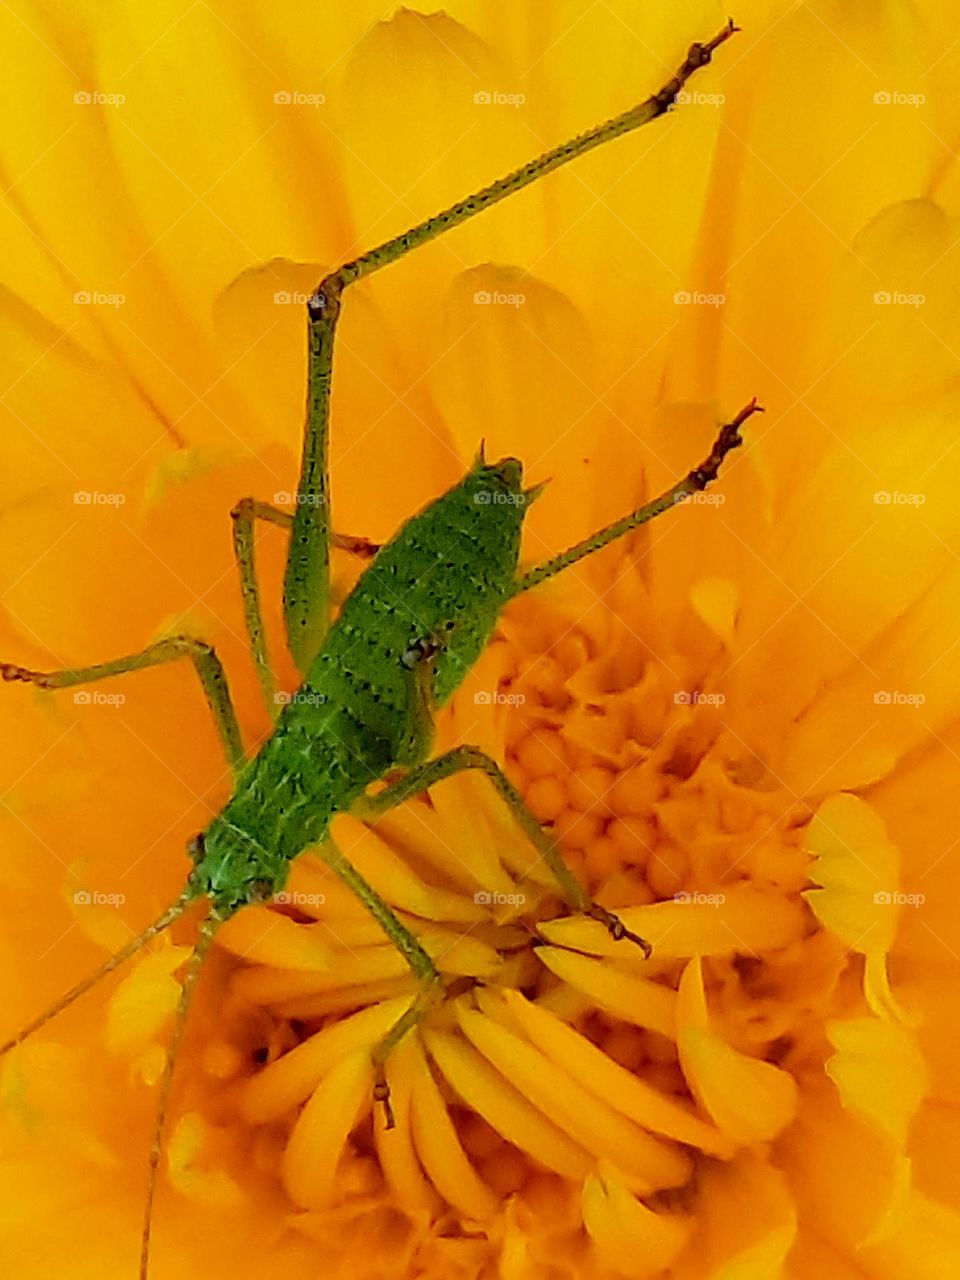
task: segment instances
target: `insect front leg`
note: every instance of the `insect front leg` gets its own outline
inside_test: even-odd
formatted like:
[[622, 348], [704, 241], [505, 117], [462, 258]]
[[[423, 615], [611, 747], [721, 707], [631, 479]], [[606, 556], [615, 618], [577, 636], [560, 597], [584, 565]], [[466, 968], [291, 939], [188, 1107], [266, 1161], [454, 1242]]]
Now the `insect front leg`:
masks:
[[204, 641], [185, 635], [178, 635], [155, 643], [134, 654], [90, 666], [42, 672], [7, 663], [0, 663], [0, 678], [6, 681], [21, 681], [51, 690], [92, 683], [105, 678], [137, 671], [187, 657], [192, 661], [213, 714], [227, 758], [234, 773], [238, 773], [245, 763], [245, 752], [224, 669], [213, 647]]
[[[268, 713], [275, 718], [279, 710], [276, 695], [276, 677], [267, 652], [260, 593], [255, 564], [255, 521], [273, 524], [288, 532], [294, 528], [294, 516], [273, 505], [251, 497], [245, 497], [238, 502], [231, 512], [234, 549], [239, 571], [246, 627], [258, 679]], [[363, 537], [330, 533], [330, 545], [366, 559], [372, 558], [379, 549], [378, 545]]]
[[479, 770], [487, 776], [525, 834], [544, 860], [557, 882], [570, 908], [603, 924], [614, 938], [632, 941], [643, 949], [646, 956], [651, 954], [650, 943], [627, 929], [615, 914], [593, 902], [564, 861], [555, 844], [530, 810], [517, 790], [495, 760], [475, 746], [465, 745], [453, 749], [411, 771], [404, 777], [373, 797], [364, 797], [353, 805], [352, 812], [362, 820], [373, 820], [417, 794], [456, 774], [470, 769]]

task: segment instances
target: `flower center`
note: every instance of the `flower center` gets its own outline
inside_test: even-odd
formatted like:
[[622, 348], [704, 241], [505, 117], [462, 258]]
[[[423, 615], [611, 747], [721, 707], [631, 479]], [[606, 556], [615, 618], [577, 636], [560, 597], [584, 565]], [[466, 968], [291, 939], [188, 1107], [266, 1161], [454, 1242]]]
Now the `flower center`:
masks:
[[444, 977], [444, 998], [386, 1060], [396, 1129], [387, 1133], [372, 1100], [371, 1050], [396, 1021], [417, 990], [403, 958], [327, 872], [296, 870], [287, 907], [245, 910], [225, 945], [246, 962], [233, 973], [233, 1053], [211, 1051], [238, 1115], [268, 1135], [256, 1145], [303, 1210], [366, 1204], [459, 1214], [460, 1221], [490, 1222], [507, 1195], [577, 1216], [591, 1179], [605, 1179], [606, 1193], [643, 1196], [643, 1212], [674, 1209], [695, 1194], [701, 1162], [731, 1158], [739, 1148], [775, 1136], [793, 1116], [796, 1089], [789, 1069], [820, 1043], [811, 1005], [836, 979], [843, 955], [828, 953], [798, 894], [808, 883], [802, 833], [810, 815], [787, 795], [731, 728], [723, 692], [729, 657], [721, 639], [692, 616], [672, 649], [646, 642], [640, 620], [623, 608], [578, 622], [535, 601], [521, 600], [469, 678], [440, 731], [454, 741], [475, 741], [497, 756], [589, 895], [653, 945], [652, 956], [567, 907], [549, 870], [482, 776], [473, 773], [452, 779], [360, 834], [346, 853], [414, 929]]

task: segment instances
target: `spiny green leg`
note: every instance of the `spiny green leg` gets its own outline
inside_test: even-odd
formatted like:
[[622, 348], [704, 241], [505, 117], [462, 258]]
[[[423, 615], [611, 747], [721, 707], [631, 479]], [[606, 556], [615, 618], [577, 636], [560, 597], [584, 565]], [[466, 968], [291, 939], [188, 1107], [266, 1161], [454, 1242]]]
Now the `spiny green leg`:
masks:
[[92, 683], [111, 676], [120, 675], [188, 657], [192, 660], [217, 725], [227, 758], [234, 773], [238, 773], [245, 761], [244, 748], [224, 669], [212, 646], [194, 637], [179, 635], [152, 644], [138, 653], [86, 667], [42, 672], [7, 663], [0, 663], [0, 678], [6, 681], [24, 681], [51, 690]]
[[148, 1280], [153, 1214], [164, 1131], [178, 1053], [183, 1037], [188, 1011], [204, 960], [220, 922], [216, 917], [210, 917], [201, 922], [198, 939], [193, 953], [188, 962], [175, 1015], [173, 1031], [160, 1081], [158, 1102], [148, 1165], [148, 1178], [141, 1237], [139, 1280]]
[[717, 478], [721, 464], [728, 453], [743, 443], [739, 428], [753, 413], [764, 412], [754, 399], [740, 411], [736, 418], [722, 427], [707, 458], [681, 480], [658, 497], [552, 558], [531, 569], [518, 580], [513, 594], [517, 595], [536, 586], [603, 548], [636, 528], [668, 510], [686, 498], [703, 489]]
[[488, 186], [338, 268], [323, 279], [308, 301], [308, 385], [306, 423], [298, 488], [298, 500], [284, 585], [284, 607], [289, 646], [301, 671], [306, 673], [321, 645], [329, 617], [329, 499], [328, 444], [330, 400], [335, 334], [345, 287], [402, 258], [411, 251], [459, 225], [585, 153], [658, 118], [669, 110], [692, 75], [711, 61], [714, 51], [738, 30], [731, 20], [710, 42], [692, 45], [680, 69], [658, 92], [627, 111], [549, 151]]
[[496, 761], [475, 746], [465, 745], [453, 749], [411, 771], [404, 777], [373, 797], [365, 797], [355, 803], [351, 811], [362, 820], [373, 820], [417, 794], [458, 773], [472, 769], [480, 770], [488, 777], [521, 828], [544, 860], [556, 880], [569, 906], [576, 912], [602, 923], [616, 940], [627, 939], [639, 945], [648, 957], [651, 953], [650, 943], [627, 929], [615, 914], [592, 902], [586, 892], [564, 861], [555, 845]]
[[389, 1090], [384, 1073], [384, 1062], [406, 1033], [414, 1028], [428, 1010], [441, 989], [441, 979], [432, 959], [414, 935], [398, 918], [388, 905], [341, 852], [330, 838], [315, 851], [368, 909], [381, 926], [388, 937], [403, 955], [419, 984], [419, 990], [414, 1002], [373, 1049], [372, 1057], [376, 1073], [374, 1097], [383, 1105], [388, 1129], [394, 1126]]
[[[294, 528], [294, 516], [270, 504], [247, 496], [240, 500], [231, 512], [234, 548], [239, 570], [247, 631], [262, 694], [269, 714], [275, 719], [280, 710], [276, 695], [276, 679], [267, 652], [259, 587], [255, 567], [255, 524], [257, 520], [271, 523], [287, 531]], [[366, 538], [331, 533], [330, 538], [333, 546], [364, 558], [372, 558], [380, 548]]]

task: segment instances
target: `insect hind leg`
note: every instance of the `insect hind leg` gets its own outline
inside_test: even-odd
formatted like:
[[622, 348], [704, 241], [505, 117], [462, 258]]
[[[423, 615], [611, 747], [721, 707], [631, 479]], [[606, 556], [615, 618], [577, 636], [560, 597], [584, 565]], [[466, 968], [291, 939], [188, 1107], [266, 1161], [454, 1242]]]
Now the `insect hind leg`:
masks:
[[[275, 674], [267, 651], [260, 591], [255, 559], [255, 529], [257, 521], [273, 524], [289, 533], [294, 529], [294, 516], [272, 504], [250, 497], [244, 497], [231, 510], [234, 552], [239, 572], [247, 635], [265, 705], [271, 717], [275, 719], [279, 709]], [[330, 545], [364, 559], [372, 559], [380, 548], [377, 544], [364, 537], [330, 532]]]
[[690, 78], [711, 62], [714, 52], [739, 30], [731, 19], [709, 42], [693, 44], [675, 74], [654, 94], [615, 117], [563, 143], [327, 274], [308, 300], [308, 391], [297, 505], [284, 585], [284, 604], [289, 644], [301, 671], [306, 671], [319, 649], [329, 616], [329, 425], [336, 330], [344, 291], [353, 283], [389, 265], [589, 151], [661, 117], [673, 107]]
[[458, 773], [468, 770], [479, 770], [488, 778], [531, 843], [537, 850], [557, 882], [570, 909], [602, 923], [614, 939], [631, 941], [642, 948], [646, 957], [651, 954], [650, 943], [628, 930], [617, 916], [593, 901], [563, 859], [556, 845], [530, 810], [516, 788], [494, 759], [475, 746], [465, 745], [453, 749], [413, 770], [376, 796], [366, 797], [355, 803], [352, 812], [362, 820], [373, 820], [415, 795]]

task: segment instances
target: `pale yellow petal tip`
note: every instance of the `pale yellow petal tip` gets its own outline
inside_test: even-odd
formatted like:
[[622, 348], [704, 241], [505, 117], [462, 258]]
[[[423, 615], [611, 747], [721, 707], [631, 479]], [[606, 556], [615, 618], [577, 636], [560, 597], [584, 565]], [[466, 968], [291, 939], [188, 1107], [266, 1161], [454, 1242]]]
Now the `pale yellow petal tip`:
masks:
[[826, 1030], [835, 1052], [826, 1062], [825, 1069], [837, 1088], [845, 1108], [886, 1134], [901, 1148], [905, 1142], [909, 1123], [927, 1092], [928, 1074], [924, 1058], [914, 1036], [898, 1022], [875, 1016], [828, 1022]]
[[584, 1181], [581, 1198], [583, 1221], [603, 1267], [634, 1280], [650, 1280], [672, 1264], [683, 1250], [693, 1230], [693, 1219], [673, 1214], [656, 1213], [643, 1204], [627, 1187], [615, 1167], [601, 1160], [597, 1175], [591, 1175]]
[[865, 956], [864, 995], [869, 1006], [876, 1015], [912, 1024], [914, 1018], [897, 1002], [890, 987], [887, 956], [895, 940], [901, 908], [900, 877], [901, 856], [898, 847], [890, 840], [883, 820], [871, 805], [852, 794], [841, 793], [824, 800], [807, 829], [805, 848], [815, 859], [809, 875], [818, 887], [805, 891], [803, 895], [820, 923], [852, 950]]
[[216, 1133], [203, 1116], [195, 1112], [189, 1112], [181, 1116], [169, 1138], [167, 1153], [169, 1178], [178, 1191], [203, 1205], [213, 1208], [235, 1208], [242, 1199], [241, 1187], [224, 1171], [221, 1154], [217, 1149]]
[[865, 953], [864, 992], [867, 1003], [875, 1015], [902, 1023], [905, 1027], [916, 1028], [922, 1023], [921, 1013], [908, 1010], [895, 998], [890, 984], [887, 957], [885, 953], [873, 949]]
[[798, 1109], [799, 1092], [793, 1077], [780, 1067], [740, 1052], [711, 1030], [700, 961], [695, 957], [686, 967], [680, 983], [678, 1009], [678, 1049], [684, 1073], [694, 1095], [720, 1128], [736, 1141], [748, 1144], [774, 1139], [794, 1118]]
[[207, 474], [219, 467], [235, 463], [243, 456], [240, 450], [228, 448], [221, 445], [198, 444], [180, 448], [166, 454], [154, 467], [143, 494], [142, 508], [144, 512], [161, 504], [171, 488]]
[[690, 587], [690, 603], [697, 615], [723, 642], [728, 649], [732, 648], [739, 605], [739, 592], [736, 584], [730, 579], [716, 577], [700, 579]]
[[[105, 1042], [109, 1052], [118, 1055], [142, 1054], [164, 1027], [176, 1009], [181, 994], [181, 985], [173, 975], [192, 952], [190, 946], [166, 946], [156, 953], [145, 955], [117, 986], [108, 1003]], [[140, 1070], [149, 1070], [149, 1062], [143, 1062]]]

